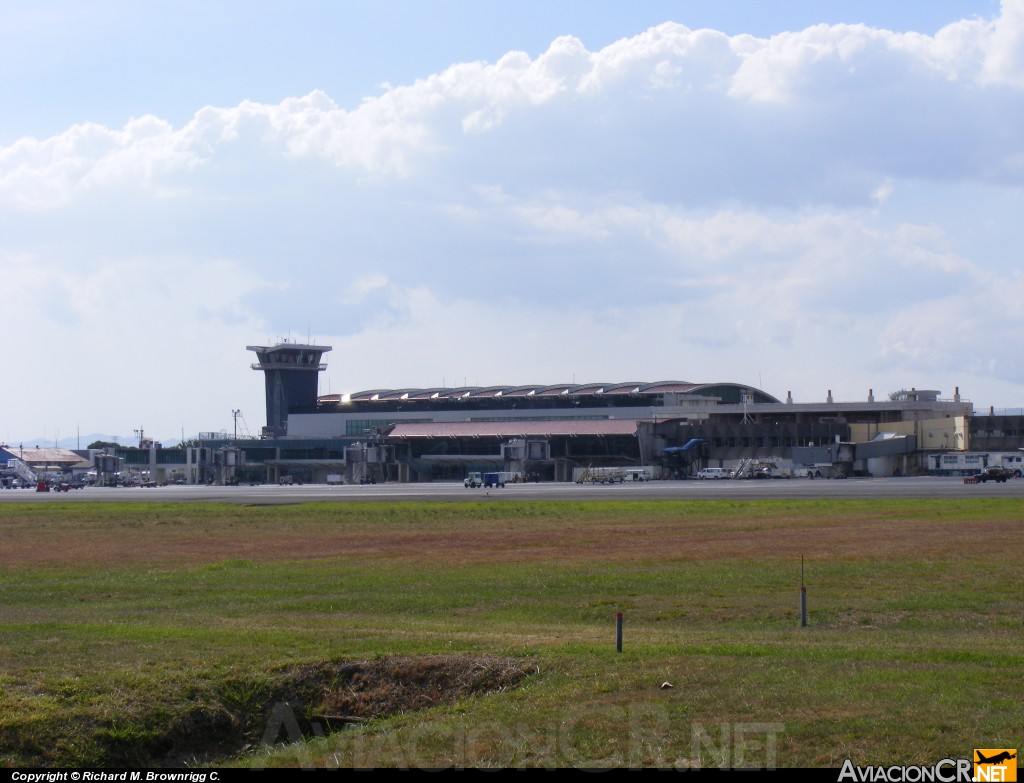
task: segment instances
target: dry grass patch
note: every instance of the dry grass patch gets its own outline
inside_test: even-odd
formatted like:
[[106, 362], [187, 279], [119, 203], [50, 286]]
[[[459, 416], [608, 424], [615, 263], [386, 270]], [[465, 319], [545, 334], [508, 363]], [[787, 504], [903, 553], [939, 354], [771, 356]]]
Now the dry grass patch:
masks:
[[1007, 551], [1024, 551], [1022, 512], [972, 519], [949, 514], [948, 504], [919, 502], [910, 510], [890, 502], [880, 510], [865, 506], [849, 512], [849, 504], [832, 506], [823, 514], [819, 503], [790, 502], [781, 507], [773, 504], [667, 503], [642, 505], [641, 513], [628, 511], [629, 504], [573, 504], [560, 513], [556, 503], [546, 515], [510, 517], [488, 516], [463, 504], [451, 504], [426, 518], [408, 514], [382, 524], [378, 504], [363, 518], [355, 504], [319, 505], [304, 515], [301, 510], [226, 506], [188, 507], [188, 513], [168, 504], [125, 508], [89, 509], [93, 515], [80, 516], [81, 504], [63, 521], [61, 511], [42, 517], [36, 509], [0, 508], [0, 531], [5, 539], [0, 565], [9, 567], [124, 564], [182, 565], [237, 560], [264, 561], [338, 559], [431, 563], [560, 562], [568, 558], [593, 562], [716, 559], [791, 558], [806, 554], [818, 557], [967, 557], [991, 540]]

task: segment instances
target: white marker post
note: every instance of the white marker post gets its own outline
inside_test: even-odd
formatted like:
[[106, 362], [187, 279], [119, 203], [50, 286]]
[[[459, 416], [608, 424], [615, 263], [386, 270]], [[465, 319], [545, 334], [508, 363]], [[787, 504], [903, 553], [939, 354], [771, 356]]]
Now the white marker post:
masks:
[[802, 554], [801, 559], [801, 577], [800, 600], [800, 607], [801, 627], [807, 627], [807, 597], [804, 579], [804, 558]]

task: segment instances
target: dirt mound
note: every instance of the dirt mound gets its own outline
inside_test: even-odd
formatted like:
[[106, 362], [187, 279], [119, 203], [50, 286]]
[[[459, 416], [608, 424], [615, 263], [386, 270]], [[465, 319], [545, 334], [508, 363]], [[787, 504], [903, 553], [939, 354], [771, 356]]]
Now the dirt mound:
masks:
[[516, 687], [537, 668], [524, 660], [481, 656], [430, 656], [422, 657], [395, 657], [363, 662], [333, 661], [286, 667], [265, 675], [229, 678], [221, 683], [216, 703], [196, 704], [181, 713], [160, 736], [155, 736], [143, 746], [121, 747], [108, 745], [104, 761], [107, 766], [177, 766], [187, 763], [215, 763], [219, 759], [265, 744], [296, 741], [307, 736], [319, 736], [372, 719], [452, 703], [468, 696], [502, 691]]
[[295, 683], [312, 682], [319, 692], [313, 700], [311, 715], [346, 719], [363, 720], [386, 715], [429, 708], [475, 694], [499, 691], [516, 686], [527, 674], [520, 660], [451, 656], [394, 658], [332, 667], [316, 666], [295, 675]]

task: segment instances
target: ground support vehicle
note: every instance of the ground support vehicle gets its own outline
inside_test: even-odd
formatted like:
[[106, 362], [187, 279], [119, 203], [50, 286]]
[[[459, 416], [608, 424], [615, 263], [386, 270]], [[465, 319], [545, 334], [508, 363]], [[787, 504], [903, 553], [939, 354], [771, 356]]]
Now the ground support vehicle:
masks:
[[716, 480], [731, 479], [734, 472], [730, 469], [718, 467], [708, 467], [698, 471], [696, 478], [703, 480]]
[[580, 484], [586, 483], [603, 484], [623, 483], [625, 480], [625, 469], [620, 467], [591, 467], [584, 470], [575, 481]]
[[985, 483], [990, 480], [997, 482], [1005, 482], [1013, 475], [1013, 471], [998, 464], [993, 466], [989, 466], [977, 474], [978, 479], [981, 483]]
[[508, 483], [514, 483], [520, 480], [518, 474], [511, 472], [489, 472], [483, 474], [483, 485], [485, 488], [498, 487], [503, 487]]
[[773, 461], [769, 460], [765, 460], [747, 459], [740, 463], [734, 473], [734, 478], [748, 479], [790, 478], [790, 473]]
[[624, 481], [637, 481], [641, 482], [646, 481], [650, 481], [654, 479], [654, 474], [651, 468], [643, 467], [638, 468], [627, 468], [624, 472]]

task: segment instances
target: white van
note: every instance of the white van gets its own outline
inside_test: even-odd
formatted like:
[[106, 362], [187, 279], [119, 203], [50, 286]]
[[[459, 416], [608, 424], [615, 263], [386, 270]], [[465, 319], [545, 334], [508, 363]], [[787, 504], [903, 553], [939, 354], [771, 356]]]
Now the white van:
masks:
[[697, 473], [697, 478], [702, 479], [728, 479], [732, 478], [732, 470], [730, 469], [715, 467], [708, 468], [704, 468]]

